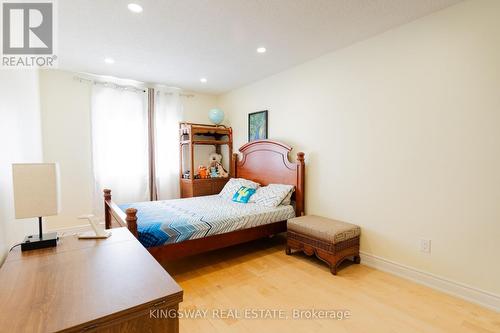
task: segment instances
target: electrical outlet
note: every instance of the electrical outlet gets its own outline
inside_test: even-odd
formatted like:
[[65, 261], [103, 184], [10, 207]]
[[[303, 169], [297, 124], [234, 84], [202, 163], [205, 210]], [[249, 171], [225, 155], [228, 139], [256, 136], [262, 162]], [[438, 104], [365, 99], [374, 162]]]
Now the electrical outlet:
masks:
[[431, 240], [427, 239], [421, 239], [420, 242], [420, 251], [426, 253], [431, 253]]

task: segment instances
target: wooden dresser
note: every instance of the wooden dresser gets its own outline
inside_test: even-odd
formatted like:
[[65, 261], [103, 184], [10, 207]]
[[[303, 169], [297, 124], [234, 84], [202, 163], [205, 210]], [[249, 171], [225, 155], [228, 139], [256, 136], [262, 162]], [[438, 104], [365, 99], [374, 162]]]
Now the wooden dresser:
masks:
[[112, 236], [104, 240], [79, 240], [74, 236], [61, 237], [57, 247], [53, 248], [22, 252], [18, 248], [10, 252], [0, 270], [0, 330], [7, 329], [11, 332], [179, 332], [178, 319], [173, 316], [161, 316], [168, 312], [174, 314], [183, 298], [183, 291], [170, 276], [126, 228], [112, 229]]

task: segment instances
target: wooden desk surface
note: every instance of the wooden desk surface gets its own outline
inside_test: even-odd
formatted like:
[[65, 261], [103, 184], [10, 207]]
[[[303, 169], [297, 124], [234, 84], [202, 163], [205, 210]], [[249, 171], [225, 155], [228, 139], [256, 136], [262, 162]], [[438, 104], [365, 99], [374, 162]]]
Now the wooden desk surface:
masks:
[[136, 311], [149, 308], [157, 304], [166, 305], [176, 305], [182, 301], [183, 291], [178, 285], [126, 228], [115, 228], [110, 238], [102, 240], [78, 240], [75, 235], [61, 238], [57, 247], [53, 248], [23, 252], [18, 249], [14, 250], [9, 254], [0, 270], [0, 328], [9, 327], [10, 332], [49, 332], [73, 329], [82, 329], [94, 323], [112, 320]]

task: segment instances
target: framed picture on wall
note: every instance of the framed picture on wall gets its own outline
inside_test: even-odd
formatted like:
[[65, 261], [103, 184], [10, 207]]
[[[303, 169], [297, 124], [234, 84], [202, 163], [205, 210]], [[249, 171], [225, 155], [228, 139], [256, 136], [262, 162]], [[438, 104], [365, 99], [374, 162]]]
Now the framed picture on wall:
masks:
[[268, 110], [263, 111], [255, 112], [248, 114], [248, 142], [252, 141], [264, 139], [268, 139]]

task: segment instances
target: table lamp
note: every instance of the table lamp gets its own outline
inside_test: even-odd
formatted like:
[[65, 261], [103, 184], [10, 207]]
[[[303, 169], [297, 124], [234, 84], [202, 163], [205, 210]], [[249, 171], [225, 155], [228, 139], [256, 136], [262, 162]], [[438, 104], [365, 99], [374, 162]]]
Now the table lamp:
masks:
[[20, 219], [38, 217], [39, 225], [39, 234], [26, 236], [24, 240], [21, 244], [22, 251], [51, 247], [57, 246], [57, 233], [48, 233], [44, 234], [42, 230], [42, 216], [58, 215], [59, 211], [59, 169], [57, 163], [32, 163], [28, 164], [12, 164], [15, 211], [15, 218]]

